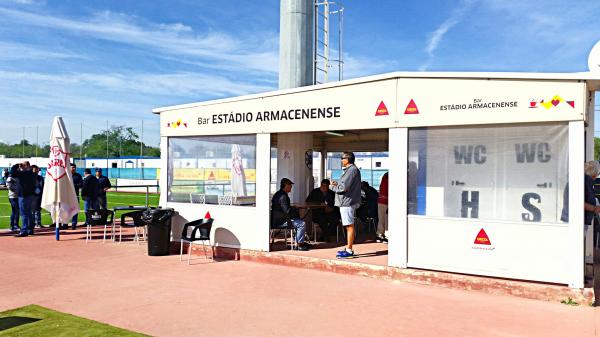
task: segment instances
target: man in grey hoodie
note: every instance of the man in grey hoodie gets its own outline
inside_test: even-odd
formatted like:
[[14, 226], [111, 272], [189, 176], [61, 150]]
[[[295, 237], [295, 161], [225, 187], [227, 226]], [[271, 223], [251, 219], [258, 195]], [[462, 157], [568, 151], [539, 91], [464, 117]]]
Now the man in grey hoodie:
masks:
[[354, 224], [355, 210], [360, 206], [361, 198], [361, 177], [359, 169], [354, 165], [355, 157], [352, 152], [344, 152], [341, 158], [343, 169], [342, 175], [338, 181], [333, 181], [331, 189], [336, 194], [335, 199], [335, 206], [339, 207], [343, 226], [347, 229], [347, 247], [337, 253], [337, 258], [354, 258], [355, 256], [352, 247], [355, 235], [354, 230]]

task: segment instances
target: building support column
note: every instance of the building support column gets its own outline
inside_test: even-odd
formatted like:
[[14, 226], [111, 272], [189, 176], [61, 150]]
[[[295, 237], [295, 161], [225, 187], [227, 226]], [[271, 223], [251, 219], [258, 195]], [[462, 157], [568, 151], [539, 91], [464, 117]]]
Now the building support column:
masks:
[[312, 157], [312, 133], [279, 133], [277, 139], [277, 189], [279, 189], [279, 183], [283, 177], [290, 179], [294, 184], [292, 191], [289, 195], [292, 203], [304, 202], [308, 194], [314, 188], [314, 179], [312, 175], [312, 169], [308, 168], [305, 162], [306, 151], [311, 151], [310, 154]]
[[270, 159], [271, 155], [270, 142], [271, 136], [270, 132], [265, 134], [257, 134], [256, 145], [256, 224], [260, 227], [256, 228], [256, 233], [261, 233], [259, 246], [262, 251], [269, 251], [270, 221], [270, 177], [271, 163]]
[[160, 139], [160, 146], [161, 156], [160, 165], [159, 188], [160, 193], [159, 200], [159, 205], [165, 208], [167, 203], [168, 197], [168, 176], [170, 171], [172, 175], [174, 171], [168, 169], [168, 160], [169, 156], [168, 147], [168, 137], [162, 136]]
[[403, 268], [407, 267], [408, 237], [407, 198], [408, 137], [408, 128], [391, 128], [389, 131], [389, 162], [392, 163], [389, 168], [388, 179], [388, 231], [389, 235], [388, 250], [388, 265]]
[[584, 284], [584, 214], [583, 206], [584, 200], [584, 168], [585, 156], [584, 121], [574, 121], [569, 123], [569, 132], [568, 136], [569, 156], [568, 170], [569, 174], [569, 198], [568, 202], [569, 208], [569, 224], [568, 249], [569, 263], [571, 267], [569, 273], [569, 287], [576, 288], [583, 288]]

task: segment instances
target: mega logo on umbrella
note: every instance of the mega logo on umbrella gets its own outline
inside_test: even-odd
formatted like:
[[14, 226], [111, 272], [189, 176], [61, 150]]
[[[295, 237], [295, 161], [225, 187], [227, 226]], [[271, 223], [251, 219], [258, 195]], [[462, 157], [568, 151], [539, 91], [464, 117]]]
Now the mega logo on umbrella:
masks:
[[66, 166], [68, 162], [68, 153], [63, 152], [58, 146], [52, 146], [50, 153], [50, 158], [47, 170], [47, 173], [56, 181], [57, 181], [66, 175]]

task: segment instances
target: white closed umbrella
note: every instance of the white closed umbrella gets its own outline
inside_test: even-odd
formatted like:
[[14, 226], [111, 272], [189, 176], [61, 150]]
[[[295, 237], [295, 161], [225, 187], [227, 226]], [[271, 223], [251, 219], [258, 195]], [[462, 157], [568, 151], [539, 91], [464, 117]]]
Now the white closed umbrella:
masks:
[[60, 233], [59, 228], [61, 223], [68, 223], [73, 216], [79, 212], [79, 207], [70, 170], [70, 140], [63, 121], [61, 117], [55, 117], [52, 126], [50, 138], [50, 151], [48, 167], [46, 173], [41, 205], [45, 209], [50, 213], [53, 221], [56, 225], [56, 240], [59, 240]]
[[247, 194], [246, 187], [246, 182], [244, 170], [242, 160], [242, 156], [240, 146], [237, 144], [233, 144], [231, 152], [232, 154], [231, 182], [232, 193], [237, 196], [244, 196]]

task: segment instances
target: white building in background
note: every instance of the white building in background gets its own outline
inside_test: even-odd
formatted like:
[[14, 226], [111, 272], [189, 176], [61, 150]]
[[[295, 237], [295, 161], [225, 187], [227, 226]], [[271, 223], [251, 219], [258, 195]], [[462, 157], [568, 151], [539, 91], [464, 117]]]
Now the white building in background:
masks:
[[[78, 167], [83, 168], [160, 168], [160, 158], [156, 157], [142, 157], [130, 156], [128, 157], [102, 158], [94, 158], [76, 159], [75, 161]], [[30, 162], [30, 164], [38, 166], [42, 168], [47, 167], [49, 159], [48, 157], [11, 158], [0, 157], [0, 167], [10, 167], [15, 164], [20, 163], [26, 160]], [[74, 161], [70, 158], [72, 163]]]
[[10, 168], [12, 166], [16, 164], [20, 163], [24, 161], [29, 161], [31, 165], [36, 165], [39, 167], [47, 167], [48, 165], [49, 158], [47, 157], [40, 157], [18, 158], [7, 158], [3, 156], [0, 156], [0, 167]]
[[78, 167], [93, 168], [160, 168], [160, 158], [154, 157], [146, 157], [128, 156], [123, 157], [95, 158], [78, 159], [77, 162]]

